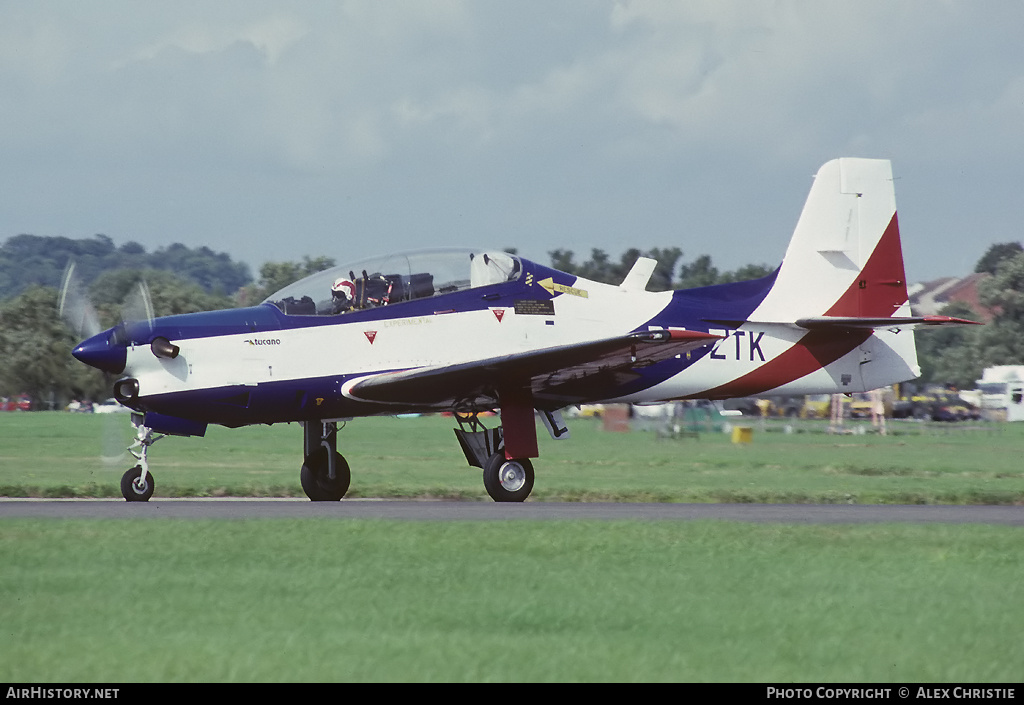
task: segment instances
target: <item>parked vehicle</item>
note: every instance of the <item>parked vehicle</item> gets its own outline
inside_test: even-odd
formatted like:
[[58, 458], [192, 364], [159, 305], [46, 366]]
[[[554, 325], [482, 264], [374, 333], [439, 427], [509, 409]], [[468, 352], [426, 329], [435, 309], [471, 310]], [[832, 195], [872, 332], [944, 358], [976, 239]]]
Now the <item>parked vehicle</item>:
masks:
[[831, 411], [831, 395], [825, 394], [816, 394], [812, 395], [807, 395], [804, 400], [801, 416], [808, 419], [823, 418], [829, 418]]
[[0, 411], [30, 411], [32, 407], [31, 399], [28, 395], [22, 394], [15, 397], [0, 397]]
[[893, 404], [893, 418], [913, 418], [921, 420], [942, 421], [954, 421], [975, 420], [982, 418], [981, 409], [960, 397], [955, 391], [942, 389], [926, 389], [922, 391], [915, 391], [908, 385], [904, 396], [898, 397]]
[[983, 372], [982, 379], [977, 381], [977, 387], [980, 394], [980, 404], [987, 418], [997, 418], [1008, 421], [1024, 421], [1024, 365], [1005, 365], [986, 368]]

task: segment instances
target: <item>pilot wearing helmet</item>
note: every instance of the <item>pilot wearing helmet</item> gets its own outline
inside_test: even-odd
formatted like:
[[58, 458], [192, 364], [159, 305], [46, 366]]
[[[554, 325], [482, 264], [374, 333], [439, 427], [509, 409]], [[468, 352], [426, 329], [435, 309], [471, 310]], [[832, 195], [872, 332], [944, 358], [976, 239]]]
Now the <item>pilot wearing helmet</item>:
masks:
[[346, 312], [353, 308], [355, 301], [355, 286], [352, 281], [343, 277], [335, 280], [332, 286], [332, 293], [331, 314], [338, 314]]

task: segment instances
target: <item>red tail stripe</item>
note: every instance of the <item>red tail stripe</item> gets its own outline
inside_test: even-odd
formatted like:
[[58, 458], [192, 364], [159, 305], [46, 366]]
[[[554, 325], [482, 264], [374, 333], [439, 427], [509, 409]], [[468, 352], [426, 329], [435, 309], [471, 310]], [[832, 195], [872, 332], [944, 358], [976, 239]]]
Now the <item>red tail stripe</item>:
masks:
[[[861, 345], [873, 333], [869, 331], [811, 331], [789, 349], [756, 369], [736, 379], [702, 393], [700, 397], [725, 398], [760, 393], [796, 380], [839, 359]], [[895, 213], [858, 277], [827, 312], [825, 316], [856, 316], [889, 317], [908, 299], [897, 218]]]

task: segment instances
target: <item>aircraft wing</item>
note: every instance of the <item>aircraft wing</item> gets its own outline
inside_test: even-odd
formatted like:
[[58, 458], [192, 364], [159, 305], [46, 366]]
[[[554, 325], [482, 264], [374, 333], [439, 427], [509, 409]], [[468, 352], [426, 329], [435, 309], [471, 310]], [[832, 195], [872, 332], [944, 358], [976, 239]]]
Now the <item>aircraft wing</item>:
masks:
[[721, 338], [716, 335], [688, 330], [654, 330], [536, 350], [449, 365], [432, 366], [366, 376], [346, 385], [345, 394], [364, 401], [437, 407], [468, 401], [481, 405], [497, 405], [498, 390], [530, 388], [535, 402], [542, 404], [547, 400], [554, 408], [601, 397], [604, 385], [600, 384], [601, 378], [619, 381], [625, 376], [635, 375], [634, 370], [683, 354]]

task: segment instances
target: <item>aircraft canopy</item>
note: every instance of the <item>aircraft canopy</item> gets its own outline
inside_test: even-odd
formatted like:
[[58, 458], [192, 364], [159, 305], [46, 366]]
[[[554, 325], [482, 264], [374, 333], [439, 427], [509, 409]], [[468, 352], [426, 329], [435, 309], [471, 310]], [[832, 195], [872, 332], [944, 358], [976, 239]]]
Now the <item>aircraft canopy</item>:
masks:
[[518, 278], [522, 269], [519, 259], [504, 252], [451, 248], [401, 253], [372, 258], [334, 267], [311, 275], [280, 290], [264, 300], [291, 315], [332, 315], [340, 312], [332, 298], [332, 288], [337, 279], [346, 279], [352, 282], [355, 293], [354, 309], [386, 305], [514, 280]]

